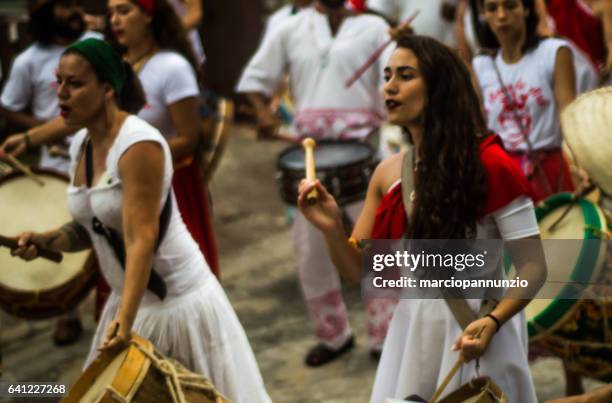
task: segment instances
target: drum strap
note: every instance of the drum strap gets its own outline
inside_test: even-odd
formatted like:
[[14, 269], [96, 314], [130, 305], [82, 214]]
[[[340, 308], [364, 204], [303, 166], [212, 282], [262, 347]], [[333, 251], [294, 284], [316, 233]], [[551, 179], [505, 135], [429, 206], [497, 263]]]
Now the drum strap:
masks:
[[[497, 302], [493, 300], [483, 300], [478, 316], [473, 312], [462, 295], [457, 295], [450, 289], [442, 287], [440, 289], [451, 312], [462, 329], [465, 329], [468, 325], [479, 317], [482, 317], [491, 312], [495, 306]], [[414, 175], [413, 148], [409, 147], [404, 156], [402, 163], [401, 179], [402, 193], [402, 198], [406, 215], [407, 224], [406, 229], [410, 226], [409, 222], [413, 209]]]
[[[123, 270], [125, 270], [126, 256], [125, 245], [119, 232], [103, 224], [95, 215], [92, 219], [92, 225], [94, 232], [104, 237], [111, 247]], [[155, 252], [157, 251], [167, 231], [169, 225], [172, 208], [171, 190], [170, 189], [159, 218], [159, 232], [155, 247]], [[167, 294], [167, 287], [165, 281], [152, 267], [147, 288], [162, 300], [164, 300]], [[91, 141], [87, 138], [85, 148], [86, 182], [88, 187], [92, 187], [93, 175], [93, 167], [92, 148]]]

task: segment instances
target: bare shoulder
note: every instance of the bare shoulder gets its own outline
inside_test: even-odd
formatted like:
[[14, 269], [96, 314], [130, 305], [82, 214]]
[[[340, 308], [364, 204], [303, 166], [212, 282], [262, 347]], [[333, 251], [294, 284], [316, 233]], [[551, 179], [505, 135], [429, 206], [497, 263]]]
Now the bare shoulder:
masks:
[[381, 195], [386, 193], [393, 183], [394, 183], [401, 178], [401, 165], [406, 151], [402, 151], [389, 157], [388, 157], [378, 164], [372, 176], [372, 183], [377, 189]]

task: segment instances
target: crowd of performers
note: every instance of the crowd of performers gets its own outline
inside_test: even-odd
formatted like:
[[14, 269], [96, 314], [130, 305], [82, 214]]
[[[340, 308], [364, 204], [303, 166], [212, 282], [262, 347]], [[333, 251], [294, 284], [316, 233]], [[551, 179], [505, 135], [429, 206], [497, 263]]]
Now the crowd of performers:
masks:
[[[298, 278], [318, 342], [306, 353], [305, 364], [316, 367], [337, 359], [355, 346], [341, 291], [341, 277], [350, 282], [360, 281], [362, 251], [358, 245], [365, 239], [503, 239], [519, 274], [524, 269], [535, 284], [542, 284], [547, 273], [540, 252], [519, 247], [523, 239], [540, 239], [534, 205], [554, 193], [575, 188], [563, 151], [559, 113], [579, 94], [606, 84], [612, 65], [612, 2], [605, 0], [455, 0], [399, 1], [299, 0], [271, 15], [259, 46], [235, 87], [252, 105], [260, 138], [277, 138], [280, 121], [272, 101], [287, 81], [295, 108], [291, 129], [297, 137], [378, 144], [384, 121], [402, 127], [410, 148], [384, 158], [373, 172], [365, 199], [340, 206], [320, 181], [304, 180], [300, 185], [297, 212], [293, 221], [293, 240]], [[16, 58], [1, 93], [0, 111], [5, 118], [29, 128], [4, 140], [0, 153], [18, 155], [33, 147], [41, 147], [40, 164], [69, 174], [68, 208], [74, 220], [53, 231], [20, 234], [14, 254], [26, 260], [37, 259], [39, 246], [66, 253], [94, 248], [104, 280], [98, 285], [99, 319], [87, 363], [101, 350], [128, 344], [132, 331], [152, 341], [158, 349], [211, 380], [221, 392], [234, 402], [270, 402], [249, 342], [219, 282], [220, 274], [207, 190], [196, 163], [201, 126], [199, 114], [200, 72], [206, 56], [196, 28], [202, 9], [191, 0], [107, 0], [107, 19], [86, 18], [78, 0], [31, 0], [29, 6], [34, 43]], [[379, 362], [371, 398], [373, 403], [409, 395], [432, 397], [460, 351], [467, 365], [448, 387], [450, 391], [471, 380], [479, 370], [493, 378], [511, 402], [536, 402], [535, 388], [529, 370], [524, 308], [529, 299], [506, 298], [462, 329], [443, 298], [426, 300], [369, 299], [364, 302], [370, 353]], [[390, 36], [394, 42], [349, 88], [345, 82]], [[409, 202], [403, 198], [402, 169], [409, 164], [414, 181]], [[305, 202], [313, 188], [320, 194], [316, 205]], [[61, 320], [80, 328], [76, 312]], [[67, 336], [56, 334], [57, 343], [74, 340], [74, 330]], [[482, 302], [470, 299], [469, 307], [477, 313]], [[86, 31], [86, 21], [92, 22], [100, 32]], [[344, 229], [348, 219], [353, 229], [348, 239]], [[568, 393], [581, 393], [578, 383]]]

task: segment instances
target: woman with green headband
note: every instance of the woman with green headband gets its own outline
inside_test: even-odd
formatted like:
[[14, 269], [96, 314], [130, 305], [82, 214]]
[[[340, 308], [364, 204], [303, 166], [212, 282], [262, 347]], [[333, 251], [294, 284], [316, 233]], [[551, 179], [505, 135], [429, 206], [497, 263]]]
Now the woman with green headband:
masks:
[[269, 402], [261, 376], [244, 331], [227, 298], [181, 218], [171, 186], [173, 173], [172, 156], [167, 142], [157, 129], [130, 113], [141, 109], [144, 99], [139, 83], [131, 68], [104, 41], [90, 39], [72, 44], [61, 58], [57, 78], [57, 92], [62, 115], [68, 125], [83, 127], [75, 136], [71, 145], [71, 180], [68, 190], [68, 206], [74, 220], [58, 229], [42, 233], [27, 232], [18, 236], [19, 247], [12, 253], [26, 260], [37, 258], [39, 246], [60, 252], [75, 252], [91, 247], [95, 249], [102, 273], [112, 290], [95, 333], [86, 365], [92, 362], [99, 350], [120, 348], [128, 343], [133, 331], [150, 340], [162, 352], [210, 379], [222, 393], [234, 402]]
[[[198, 111], [199, 90], [196, 72], [196, 61], [180, 20], [167, 0], [108, 0], [107, 38], [114, 47], [121, 50], [124, 58], [138, 75], [146, 95], [146, 107], [137, 112], [139, 116], [160, 130], [169, 143], [175, 165], [173, 184], [179, 209], [190, 232], [198, 244], [213, 272], [219, 276], [218, 254], [210, 216], [208, 196], [194, 157], [201, 133], [201, 122]], [[10, 152], [15, 156], [25, 151], [28, 145], [37, 146], [51, 142], [75, 131], [79, 128], [69, 128], [62, 119], [58, 118], [46, 124], [30, 129], [28, 133], [11, 135], [0, 148], [0, 152]]]

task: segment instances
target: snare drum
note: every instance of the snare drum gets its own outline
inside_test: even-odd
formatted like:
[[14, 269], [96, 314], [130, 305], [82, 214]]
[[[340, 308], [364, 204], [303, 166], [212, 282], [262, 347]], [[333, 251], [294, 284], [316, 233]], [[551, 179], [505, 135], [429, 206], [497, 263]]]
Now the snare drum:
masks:
[[[575, 372], [607, 382], [612, 381], [612, 300], [562, 299], [540, 299], [536, 297], [526, 308], [530, 341], [553, 354], [562, 358], [568, 367]], [[591, 201], [584, 199], [579, 200], [571, 209], [567, 215], [551, 233], [549, 229], [571, 203], [571, 193], [562, 193], [551, 197], [539, 205], [536, 211], [542, 239], [577, 239], [576, 248], [568, 247], [568, 242], [545, 242], [545, 251], [549, 275], [547, 281], [552, 281], [556, 278], [566, 280], [571, 279], [581, 283], [611, 284], [612, 265], [605, 263], [609, 256], [606, 219], [601, 209]]]
[[[62, 262], [58, 264], [42, 259], [27, 262], [12, 256], [8, 248], [0, 248], [0, 307], [10, 313], [20, 317], [34, 319], [44, 319], [71, 311], [89, 292], [94, 285], [98, 272], [96, 260], [93, 254], [88, 251], [65, 254]], [[41, 186], [31, 179], [19, 172], [12, 172], [0, 177], [0, 215], [1, 231], [3, 235], [13, 236], [25, 231], [41, 232], [56, 228], [72, 220], [67, 208], [66, 199], [67, 177], [54, 171], [41, 169], [33, 169], [34, 173], [45, 183]]]
[[[330, 194], [334, 196], [338, 204], [342, 206], [365, 198], [370, 177], [375, 166], [374, 151], [369, 144], [356, 141], [341, 141], [323, 140], [318, 142], [314, 150], [314, 155], [317, 177]], [[300, 182], [305, 176], [305, 153], [301, 145], [294, 145], [282, 152], [277, 163], [277, 178], [282, 199], [286, 202], [293, 205], [297, 205], [298, 187]]]
[[[189, 371], [176, 361], [165, 357], [154, 348], [151, 342], [138, 336], [134, 335], [128, 347], [119, 352], [106, 351], [100, 354], [84, 372], [76, 382], [67, 396], [61, 402], [65, 403], [126, 402], [156, 403], [161, 402], [227, 403], [226, 399], [221, 395], [207, 379], [200, 375]], [[179, 395], [183, 396], [185, 400], [178, 400]]]

